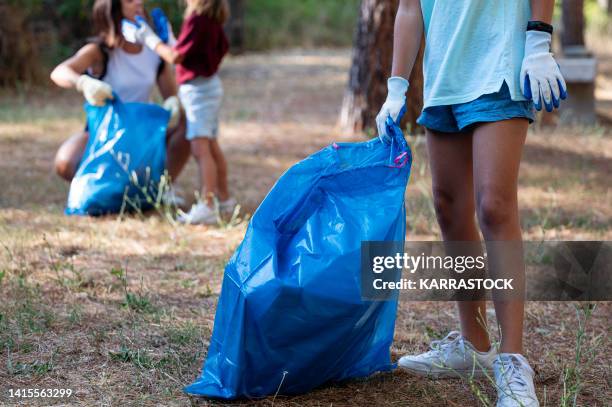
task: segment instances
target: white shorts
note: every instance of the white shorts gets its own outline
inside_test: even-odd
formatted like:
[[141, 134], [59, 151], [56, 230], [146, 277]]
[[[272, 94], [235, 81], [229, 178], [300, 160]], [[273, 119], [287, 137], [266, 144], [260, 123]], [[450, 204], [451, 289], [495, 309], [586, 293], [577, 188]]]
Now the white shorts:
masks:
[[186, 114], [187, 127], [186, 138], [189, 140], [202, 137], [207, 138], [216, 138], [218, 133], [218, 117], [223, 95], [223, 90], [220, 78], [216, 74], [207, 78], [199, 77], [180, 85], [179, 90], [179, 97]]

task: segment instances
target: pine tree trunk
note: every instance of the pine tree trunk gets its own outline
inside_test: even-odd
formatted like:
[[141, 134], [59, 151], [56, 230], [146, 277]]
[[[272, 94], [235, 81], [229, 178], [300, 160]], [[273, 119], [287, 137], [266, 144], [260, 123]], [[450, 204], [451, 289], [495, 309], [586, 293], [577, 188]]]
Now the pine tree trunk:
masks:
[[562, 9], [562, 15], [563, 29], [561, 37], [561, 40], [563, 48], [570, 46], [584, 46], [584, 34], [583, 36], [584, 25], [583, 0], [563, 0]]
[[244, 52], [244, 0], [229, 0], [230, 12], [230, 17], [225, 28], [226, 33], [230, 46], [230, 51], [234, 54], [239, 54]]
[[38, 52], [38, 44], [27, 19], [25, 10], [21, 6], [10, 5], [4, 2], [0, 2], [0, 87], [7, 86], [11, 87], [15, 86], [19, 83], [33, 83], [40, 82], [42, 78]]
[[[398, 4], [398, 0], [362, 0], [359, 20], [355, 31], [353, 48], [352, 63], [350, 70], [348, 87], [345, 93], [340, 119], [340, 125], [345, 132], [365, 132], [373, 134], [375, 130], [375, 118], [387, 95], [386, 80], [390, 76], [392, 60], [394, 19]], [[408, 111], [404, 118], [403, 125], [408, 124], [409, 131], [414, 131], [416, 127], [416, 120], [422, 107], [422, 56], [423, 48], [422, 46], [410, 79], [410, 89], [408, 95]]]

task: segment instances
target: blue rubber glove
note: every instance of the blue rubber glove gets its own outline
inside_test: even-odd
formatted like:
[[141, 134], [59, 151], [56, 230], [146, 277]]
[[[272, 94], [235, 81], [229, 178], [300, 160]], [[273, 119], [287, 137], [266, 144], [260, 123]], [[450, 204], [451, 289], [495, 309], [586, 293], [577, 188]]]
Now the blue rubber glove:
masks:
[[386, 129], [386, 121], [389, 116], [398, 125], [406, 110], [406, 93], [410, 83], [405, 79], [401, 77], [392, 77], [387, 80], [388, 93], [387, 97], [376, 118], [376, 124], [379, 138], [382, 142], [389, 143], [390, 139]]
[[526, 98], [533, 101], [535, 106], [538, 111], [542, 109], [543, 104], [549, 113], [555, 108], [559, 108], [560, 100], [567, 98], [567, 87], [558, 65], [550, 52], [551, 34], [539, 31], [527, 31], [526, 35], [525, 52], [520, 73], [520, 79], [521, 91]]
[[167, 44], [169, 39], [169, 23], [168, 19], [164, 13], [161, 8], [154, 8], [150, 14], [154, 25], [155, 31], [159, 37], [163, 42]]

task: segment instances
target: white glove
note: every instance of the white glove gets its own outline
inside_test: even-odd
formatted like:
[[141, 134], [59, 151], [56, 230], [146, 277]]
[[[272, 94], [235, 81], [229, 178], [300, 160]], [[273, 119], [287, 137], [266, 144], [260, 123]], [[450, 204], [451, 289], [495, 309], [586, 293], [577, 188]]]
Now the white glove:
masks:
[[170, 96], [163, 102], [162, 107], [170, 112], [170, 118], [168, 122], [168, 128], [173, 128], [177, 126], [179, 121], [180, 115], [180, 104], [179, 99], [175, 96]]
[[101, 106], [105, 105], [107, 99], [113, 99], [112, 89], [110, 85], [100, 80], [91, 77], [87, 75], [81, 75], [76, 82], [76, 89], [83, 94], [88, 103], [94, 106]]
[[523, 95], [528, 99], [533, 100], [535, 106], [537, 110], [541, 110], [543, 104], [548, 112], [552, 112], [553, 106], [558, 109], [560, 100], [567, 97], [567, 87], [558, 65], [550, 52], [551, 34], [546, 32], [530, 30], [526, 32], [525, 52], [520, 73], [520, 84]]
[[136, 17], [137, 27], [138, 27], [134, 34], [135, 39], [138, 44], [143, 44], [152, 50], [155, 51], [156, 48], [162, 41], [152, 28], [148, 25], [145, 19], [139, 16]]
[[389, 137], [386, 131], [386, 121], [389, 116], [397, 125], [405, 112], [406, 100], [406, 95], [409, 85], [408, 81], [401, 77], [392, 77], [387, 80], [388, 94], [386, 100], [382, 106], [376, 118], [376, 122], [379, 138], [384, 142], [390, 142]]
[[129, 20], [123, 18], [122, 23], [122, 34], [125, 40], [132, 43], [139, 43], [136, 37], [136, 33], [139, 28], [139, 26], [135, 23]]

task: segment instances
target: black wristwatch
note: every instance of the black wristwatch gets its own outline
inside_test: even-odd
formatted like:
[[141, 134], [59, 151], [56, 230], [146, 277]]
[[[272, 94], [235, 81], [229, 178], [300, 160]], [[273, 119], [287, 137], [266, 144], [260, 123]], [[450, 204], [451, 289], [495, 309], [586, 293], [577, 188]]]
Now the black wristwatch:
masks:
[[546, 32], [550, 34], [552, 34], [553, 30], [553, 26], [550, 24], [540, 21], [529, 21], [527, 25], [527, 31], [539, 31]]

